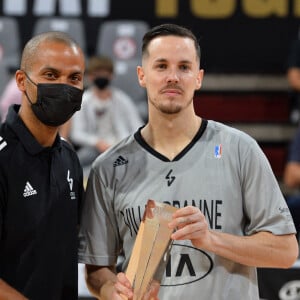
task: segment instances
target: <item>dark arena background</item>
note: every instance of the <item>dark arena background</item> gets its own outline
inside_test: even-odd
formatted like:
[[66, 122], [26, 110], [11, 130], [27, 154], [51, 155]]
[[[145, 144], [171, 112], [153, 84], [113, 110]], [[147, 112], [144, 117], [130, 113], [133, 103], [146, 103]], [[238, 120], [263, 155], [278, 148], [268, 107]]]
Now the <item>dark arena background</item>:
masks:
[[[285, 196], [291, 192], [282, 183], [283, 171], [287, 156], [288, 145], [298, 125], [291, 119], [292, 105], [292, 94], [286, 79], [286, 62], [291, 42], [299, 37], [300, 13], [300, 0], [126, 0], [0, 0], [0, 7], [0, 92], [1, 94], [12, 73], [18, 68], [21, 50], [28, 39], [34, 34], [49, 30], [57, 30], [69, 32], [81, 45], [87, 57], [99, 53], [110, 55], [114, 60], [116, 68], [115, 83], [129, 93], [139, 107], [142, 116], [146, 118], [145, 106], [146, 100], [144, 92], [137, 84], [135, 69], [140, 62], [141, 37], [148, 28], [163, 23], [176, 23], [187, 27], [193, 31], [199, 40], [202, 51], [201, 66], [205, 70], [205, 75], [202, 89], [196, 93], [194, 101], [196, 112], [203, 117], [220, 121], [247, 132], [256, 139], [268, 158]], [[261, 299], [276, 300], [293, 300], [300, 299], [300, 264], [299, 259], [297, 264], [289, 270], [258, 269]], [[89, 298], [84, 286], [83, 278], [79, 279], [81, 298]]]

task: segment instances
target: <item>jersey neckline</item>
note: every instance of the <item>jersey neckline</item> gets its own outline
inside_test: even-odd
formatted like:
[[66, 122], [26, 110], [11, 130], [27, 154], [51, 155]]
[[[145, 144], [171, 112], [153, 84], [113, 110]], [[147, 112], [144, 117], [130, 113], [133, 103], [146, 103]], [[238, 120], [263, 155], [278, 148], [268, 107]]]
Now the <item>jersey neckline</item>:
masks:
[[202, 118], [201, 126], [196, 134], [189, 144], [172, 160], [171, 160], [157, 151], [148, 144], [144, 139], [141, 134], [141, 130], [143, 127], [139, 128], [137, 132], [134, 135], [135, 140], [137, 141], [140, 146], [141, 146], [147, 151], [159, 159], [166, 162], [175, 161], [177, 161], [183, 157], [193, 146], [201, 137], [203, 134], [207, 126], [208, 122], [207, 120]]

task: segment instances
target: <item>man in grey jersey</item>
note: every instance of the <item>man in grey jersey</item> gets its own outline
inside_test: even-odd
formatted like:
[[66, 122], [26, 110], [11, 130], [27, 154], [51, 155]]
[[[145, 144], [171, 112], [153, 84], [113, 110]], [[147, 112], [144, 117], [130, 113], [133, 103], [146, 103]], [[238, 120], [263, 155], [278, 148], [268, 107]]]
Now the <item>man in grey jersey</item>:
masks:
[[[200, 68], [200, 49], [196, 38], [191, 31], [173, 24], [165, 24], [152, 28], [144, 37], [142, 63], [137, 69], [138, 79], [141, 86], [147, 88], [149, 120], [145, 126], [97, 158], [93, 165], [88, 182], [80, 232], [79, 260], [86, 264], [88, 286], [95, 296], [112, 300], [123, 299], [122, 295], [132, 300], [132, 288], [124, 273], [128, 263], [142, 216], [148, 199], [164, 202], [179, 208], [169, 224], [170, 228], [178, 229], [170, 236], [174, 241], [168, 263], [159, 289], [154, 284], [146, 299], [204, 299], [223, 300], [259, 299], [256, 274], [256, 267], [267, 267], [288, 268], [294, 263], [298, 255], [298, 246], [295, 236], [295, 228], [289, 211], [267, 159], [255, 141], [244, 133], [214, 121], [203, 119], [195, 114], [193, 103], [194, 92], [201, 87], [204, 72]], [[121, 267], [123, 272], [116, 274], [116, 261], [121, 250], [125, 254], [125, 260]]]

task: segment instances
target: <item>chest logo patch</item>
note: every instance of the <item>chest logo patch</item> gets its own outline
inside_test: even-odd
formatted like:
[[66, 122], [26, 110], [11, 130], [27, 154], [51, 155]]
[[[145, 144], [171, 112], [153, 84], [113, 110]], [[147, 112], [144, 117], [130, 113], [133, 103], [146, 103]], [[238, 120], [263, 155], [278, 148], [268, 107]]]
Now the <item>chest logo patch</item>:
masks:
[[128, 164], [128, 160], [124, 158], [124, 157], [120, 155], [114, 162], [113, 165], [113, 167], [115, 167]]
[[37, 192], [28, 181], [27, 181], [25, 186], [23, 196], [26, 197], [32, 196], [37, 194]]
[[172, 168], [168, 173], [165, 178], [167, 181], [168, 186], [172, 186], [171, 185], [174, 181], [176, 178], [175, 176], [171, 176], [172, 171], [173, 172]]
[[74, 191], [73, 193], [73, 178], [71, 178], [70, 174], [70, 170], [68, 170], [67, 175], [67, 180], [69, 184], [70, 190], [70, 198], [71, 200], [75, 200], [76, 199], [76, 195]]
[[222, 145], [220, 144], [218, 145], [216, 145], [214, 149], [214, 157], [220, 159], [222, 155]]

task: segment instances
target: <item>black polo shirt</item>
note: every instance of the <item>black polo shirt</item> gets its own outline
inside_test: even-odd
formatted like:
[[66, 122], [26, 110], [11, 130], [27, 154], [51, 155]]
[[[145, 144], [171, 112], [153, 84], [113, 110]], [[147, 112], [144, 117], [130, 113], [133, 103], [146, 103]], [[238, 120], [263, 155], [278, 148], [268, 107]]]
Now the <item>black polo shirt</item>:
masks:
[[80, 203], [83, 195], [83, 185], [82, 170], [75, 152], [69, 144], [58, 136], [53, 146], [45, 148], [38, 143], [28, 130], [18, 115], [19, 105], [11, 107], [5, 123], [1, 124], [0, 133], [0, 277], [31, 300], [69, 300], [78, 299], [77, 290], [78, 283], [77, 274], [77, 228]]

